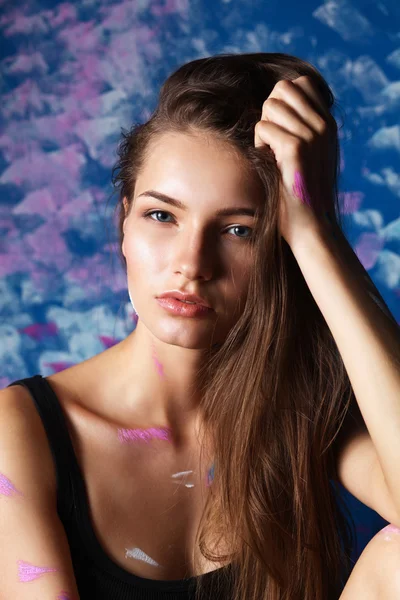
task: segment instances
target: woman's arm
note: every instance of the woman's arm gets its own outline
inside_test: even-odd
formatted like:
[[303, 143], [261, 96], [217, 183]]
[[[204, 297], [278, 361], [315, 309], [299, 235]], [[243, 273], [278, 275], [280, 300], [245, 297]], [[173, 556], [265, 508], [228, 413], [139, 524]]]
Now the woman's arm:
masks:
[[[376, 452], [376, 465], [380, 465], [382, 473], [380, 477], [387, 487], [395, 514], [400, 514], [399, 462], [400, 458], [400, 329], [393, 316], [376, 301], [373, 296], [372, 284], [367, 285], [366, 272], [345, 238], [338, 233], [335, 238], [330, 227], [322, 227], [304, 231], [292, 240], [291, 248], [309, 288], [331, 331], [346, 368], [360, 412]], [[371, 480], [365, 479], [365, 486], [369, 486]]]
[[1, 597], [22, 600], [36, 598], [47, 600], [78, 600], [79, 596], [74, 575], [67, 538], [62, 524], [58, 517], [56, 505], [56, 480], [54, 464], [43, 425], [32, 401], [17, 386], [0, 390], [0, 549]]

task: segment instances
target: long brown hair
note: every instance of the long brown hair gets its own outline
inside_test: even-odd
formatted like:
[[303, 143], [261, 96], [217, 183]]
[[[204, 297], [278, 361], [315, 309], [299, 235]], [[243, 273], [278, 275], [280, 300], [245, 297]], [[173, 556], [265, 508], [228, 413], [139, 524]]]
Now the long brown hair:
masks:
[[[151, 142], [166, 132], [207, 135], [224, 141], [243, 158], [243, 164], [261, 181], [265, 191], [265, 212], [257, 220], [254, 259], [247, 298], [242, 314], [222, 344], [211, 348], [200, 375], [204, 432], [213, 439], [214, 478], [195, 540], [203, 556], [218, 564], [228, 564], [230, 568], [216, 570], [217, 583], [230, 586], [232, 600], [336, 600], [351, 571], [351, 554], [355, 538], [354, 523], [340, 497], [333, 442], [340, 432], [345, 417], [356, 400], [343, 362], [333, 337], [307, 285], [289, 246], [278, 232], [278, 213], [280, 173], [269, 147], [254, 148], [254, 126], [261, 117], [262, 105], [278, 80], [310, 75], [330, 112], [335, 102], [328, 84], [313, 65], [294, 56], [281, 53], [256, 53], [251, 54], [223, 54], [191, 61], [177, 69], [162, 86], [157, 107], [148, 121], [123, 132], [118, 151], [119, 160], [113, 169], [113, 184], [119, 191], [119, 242], [123, 242], [122, 224], [126, 214], [121, 201], [126, 197], [131, 207], [137, 177], [148, 155]], [[338, 198], [339, 146], [336, 127], [336, 154], [332, 167], [332, 197], [326, 200], [330, 217], [338, 235], [344, 235]], [[211, 545], [209, 540], [224, 540], [225, 553], [218, 552], [219, 544]], [[200, 576], [197, 599], [202, 597], [202, 580]]]

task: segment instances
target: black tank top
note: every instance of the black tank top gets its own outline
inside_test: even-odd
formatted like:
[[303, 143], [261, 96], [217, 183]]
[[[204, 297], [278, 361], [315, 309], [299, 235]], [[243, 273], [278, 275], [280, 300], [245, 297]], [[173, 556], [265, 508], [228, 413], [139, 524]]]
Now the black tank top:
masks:
[[[57, 511], [67, 536], [76, 580], [81, 600], [179, 600], [194, 599], [197, 576], [179, 580], [154, 580], [137, 576], [124, 569], [111, 559], [101, 545], [92, 526], [85, 482], [70, 437], [62, 407], [50, 383], [38, 373], [37, 375], [15, 381], [7, 386], [22, 385], [28, 389], [45, 428], [55, 465], [57, 482]], [[221, 580], [218, 576], [230, 569], [229, 565], [201, 576], [204, 583], [204, 598], [229, 598], [227, 579], [215, 594], [213, 583], [218, 586]]]

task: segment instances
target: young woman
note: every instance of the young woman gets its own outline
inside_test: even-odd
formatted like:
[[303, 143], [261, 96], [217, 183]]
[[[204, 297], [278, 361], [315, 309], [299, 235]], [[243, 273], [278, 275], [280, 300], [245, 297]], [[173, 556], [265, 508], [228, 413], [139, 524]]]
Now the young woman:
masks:
[[[127, 270], [128, 290], [138, 316], [137, 326], [127, 338], [104, 352], [59, 373], [17, 380], [1, 392], [0, 417], [0, 562], [2, 569], [2, 599], [142, 599], [227, 598], [234, 600], [367, 600], [399, 598], [400, 586], [396, 573], [400, 550], [400, 493], [397, 486], [400, 388], [398, 326], [346, 240], [341, 227], [337, 191], [339, 149], [331, 90], [311, 64], [286, 54], [217, 55], [180, 66], [164, 83], [157, 108], [149, 121], [124, 134], [112, 182], [119, 191], [120, 249]], [[392, 524], [370, 542], [353, 568], [350, 556], [354, 536], [342, 510], [338, 481]]]

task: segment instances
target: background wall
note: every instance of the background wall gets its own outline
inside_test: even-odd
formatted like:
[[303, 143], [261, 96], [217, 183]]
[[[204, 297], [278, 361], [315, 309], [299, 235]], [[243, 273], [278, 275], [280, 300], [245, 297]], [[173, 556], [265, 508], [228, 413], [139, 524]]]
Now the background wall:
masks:
[[[128, 299], [125, 273], [115, 252], [116, 232], [111, 177], [121, 127], [129, 129], [133, 122], [147, 119], [155, 106], [160, 85], [173, 69], [192, 59], [224, 52], [282, 52], [294, 54], [314, 63], [328, 81], [340, 105], [341, 143], [343, 156], [340, 187], [347, 237], [398, 322], [400, 318], [400, 187], [399, 164], [400, 142], [400, 5], [398, 0], [332, 0], [327, 2], [202, 0], [84, 0], [68, 2], [0, 0], [0, 58], [2, 91], [0, 115], [0, 388], [15, 380], [38, 373], [46, 376], [89, 358], [124, 338], [135, 326], [135, 317]], [[355, 559], [368, 541], [386, 522], [343, 490], [357, 524], [358, 542]]]

